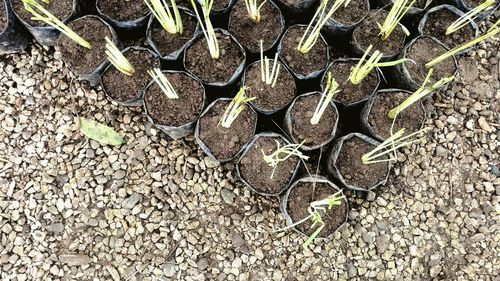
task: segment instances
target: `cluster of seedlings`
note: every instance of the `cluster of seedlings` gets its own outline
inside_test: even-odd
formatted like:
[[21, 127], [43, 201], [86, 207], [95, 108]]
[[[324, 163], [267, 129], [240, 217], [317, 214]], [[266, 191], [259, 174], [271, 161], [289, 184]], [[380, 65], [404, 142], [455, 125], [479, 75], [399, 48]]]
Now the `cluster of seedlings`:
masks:
[[64, 61], [79, 78], [101, 87], [109, 98], [125, 106], [142, 106], [150, 122], [175, 139], [194, 133], [197, 142], [207, 155], [221, 162], [236, 160], [238, 176], [250, 190], [263, 196], [280, 196], [281, 207], [288, 224], [283, 230], [293, 228], [307, 237], [303, 245], [307, 248], [314, 239], [330, 237], [346, 221], [349, 208], [343, 189], [365, 192], [385, 184], [398, 149], [421, 141], [427, 131], [423, 126], [426, 115], [422, 100], [452, 82], [457, 72], [456, 56], [500, 32], [500, 20], [480, 35], [476, 22], [487, 18], [500, 4], [499, 0], [467, 0], [440, 5], [432, 1], [402, 0], [382, 1], [352, 0], [140, 0], [135, 1], [101, 0], [88, 1], [66, 0], [5, 0], [0, 12], [2, 52], [20, 51], [27, 42], [16, 42], [9, 33], [27, 29], [40, 44], [58, 46]]

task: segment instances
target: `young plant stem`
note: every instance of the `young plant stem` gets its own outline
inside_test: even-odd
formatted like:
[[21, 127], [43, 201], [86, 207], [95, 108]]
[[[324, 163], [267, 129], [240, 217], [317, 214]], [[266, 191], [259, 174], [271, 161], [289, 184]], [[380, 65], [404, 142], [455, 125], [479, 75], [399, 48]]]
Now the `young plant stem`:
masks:
[[155, 68], [152, 70], [148, 70], [148, 73], [163, 92], [169, 100], [170, 99], [177, 99], [179, 98], [174, 88], [171, 84], [168, 79], [162, 72], [159, 68]]
[[260, 40], [260, 56], [261, 60], [260, 64], [261, 68], [261, 78], [262, 82], [274, 88], [278, 78], [281, 65], [279, 64], [278, 57], [278, 51], [275, 55], [273, 63], [272, 70], [270, 70], [270, 62], [266, 55], [265, 57], [264, 55], [263, 46], [263, 40]]
[[105, 38], [106, 43], [105, 48], [105, 53], [108, 59], [113, 66], [121, 72], [126, 75], [131, 76], [135, 73], [135, 70], [131, 64], [123, 54], [107, 36]]
[[202, 29], [203, 34], [207, 42], [208, 47], [210, 54], [213, 59], [220, 59], [220, 52], [219, 45], [216, 34], [210, 19], [210, 14], [214, 0], [201, 0], [200, 3], [202, 11], [203, 19], [200, 15], [197, 8], [195, 0], [191, 0], [192, 5], [198, 20]]
[[273, 168], [270, 178], [272, 179], [275, 171], [277, 167], [281, 162], [285, 162], [287, 160], [291, 157], [296, 156], [303, 160], [307, 160], [310, 158], [301, 153], [299, 149], [303, 145], [305, 141], [299, 144], [288, 144], [281, 147], [280, 142], [276, 141], [277, 147], [275, 151], [268, 155], [267, 156], [261, 148], [261, 152], [263, 156], [263, 160], [271, 167]]
[[379, 33], [384, 41], [388, 39], [391, 34], [395, 29], [399, 24], [407, 36], [411, 33], [402, 25], [400, 25], [400, 21], [416, 1], [417, 0], [413, 0], [410, 2], [410, 0], [395, 0], [391, 9], [382, 25], [378, 23], [377, 24], [381, 32]]
[[175, 0], [171, 0], [171, 7], [167, 4], [165, 0], [144, 0], [144, 1], [152, 13], [158, 21], [167, 32], [171, 34], [183, 34], [183, 26], [181, 17], [177, 6]]
[[265, 0], [259, 5], [257, 4], [257, 0], [245, 0], [245, 3], [248, 14], [251, 19], [256, 23], [260, 23], [261, 17], [261, 15], [260, 11], [267, 0]]
[[319, 122], [326, 109], [330, 104], [334, 97], [340, 90], [338, 89], [339, 85], [336, 81], [332, 76], [331, 72], [329, 72], [327, 78], [327, 85], [321, 96], [320, 100], [310, 121], [311, 125], [317, 125]]
[[246, 104], [250, 101], [255, 99], [255, 97], [246, 97], [245, 95], [246, 87], [241, 87], [239, 91], [236, 95], [232, 100], [226, 109], [220, 121], [220, 125], [226, 129], [230, 128], [232, 124], [236, 119], [241, 112], [245, 109]]
[[472, 22], [479, 16], [484, 12], [492, 8], [493, 8], [493, 4], [495, 3], [495, 0], [486, 0], [486, 1], [479, 5], [474, 8], [463, 15], [451, 24], [446, 30], [446, 35], [449, 35], [459, 30], [463, 27]]

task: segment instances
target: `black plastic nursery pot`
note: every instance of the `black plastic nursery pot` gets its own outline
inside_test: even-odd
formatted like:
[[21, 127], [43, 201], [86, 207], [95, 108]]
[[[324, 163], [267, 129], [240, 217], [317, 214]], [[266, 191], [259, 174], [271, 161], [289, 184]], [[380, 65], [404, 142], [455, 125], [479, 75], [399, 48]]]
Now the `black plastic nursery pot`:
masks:
[[337, 108], [332, 100], [317, 124], [313, 126], [310, 121], [320, 100], [322, 94], [319, 92], [312, 92], [298, 96], [292, 103], [286, 112], [284, 124], [285, 130], [294, 143], [305, 143], [301, 146], [301, 150], [308, 151], [314, 150], [325, 146], [334, 139], [336, 133], [339, 116]]
[[[214, 1], [213, 4], [210, 14], [212, 16], [218, 16], [223, 15], [229, 12], [231, 9], [235, 1], [236, 0], [216, 0], [218, 1]], [[201, 1], [197, 0], [198, 4], [201, 3], [199, 2]], [[191, 7], [192, 9], [192, 4]]]
[[196, 141], [202, 150], [210, 157], [220, 162], [227, 162], [233, 160], [238, 154], [242, 152], [255, 134], [257, 122], [257, 114], [250, 105], [243, 105], [244, 109], [233, 122], [229, 128], [224, 128], [221, 124], [221, 120], [225, 110], [231, 101], [231, 98], [219, 98], [213, 102], [207, 107], [198, 120], [195, 130], [195, 137]]
[[237, 0], [231, 11], [229, 19], [228, 30], [238, 41], [245, 49], [251, 53], [256, 54], [260, 54], [260, 40], [263, 40], [263, 50], [266, 51], [275, 46], [278, 42], [285, 27], [285, 20], [279, 8], [271, 1], [266, 1], [263, 5], [260, 11], [261, 15], [260, 21], [258, 23], [249, 17], [244, 0]]
[[[242, 84], [248, 87], [246, 91], [248, 96], [255, 97], [255, 99], [250, 102], [256, 111], [265, 115], [270, 115], [283, 109], [291, 103], [295, 97], [297, 91], [294, 78], [287, 68], [279, 61], [280, 68], [278, 77], [274, 86], [262, 82], [261, 71], [261, 61], [257, 61], [249, 65], [245, 70], [243, 77]], [[272, 68], [274, 60], [270, 58], [269, 63]]]
[[151, 79], [151, 78], [147, 71], [156, 68], [160, 68], [160, 63], [159, 58], [156, 53], [147, 48], [133, 46], [125, 48], [122, 52], [128, 60], [135, 70], [134, 74], [130, 76], [122, 73], [111, 64], [109, 64], [101, 77], [101, 86], [107, 97], [116, 102], [124, 106], [138, 106], [142, 105], [142, 96]]
[[286, 30], [280, 42], [278, 52], [281, 59], [290, 70], [295, 77], [300, 80], [312, 79], [320, 77], [327, 66], [329, 59], [329, 54], [328, 45], [321, 34], [320, 37], [311, 50], [306, 55], [297, 50], [297, 45], [305, 32], [307, 27], [306, 25], [293, 25]]
[[[32, 20], [33, 15], [25, 9], [22, 0], [10, 0], [12, 3], [13, 10], [20, 21], [32, 35], [36, 41], [42, 45], [51, 46], [56, 44], [61, 31], [41, 21]], [[64, 23], [66, 23], [75, 15], [79, 12], [79, 4], [78, 0], [69, 0], [51, 1], [47, 3], [37, 0], [44, 8]]]
[[279, 134], [268, 132], [264, 132], [254, 136], [239, 159], [236, 166], [238, 175], [241, 181], [252, 191], [260, 195], [267, 196], [277, 196], [287, 189], [299, 171], [301, 165], [301, 161], [299, 157], [293, 156], [280, 163], [274, 168], [269, 165], [263, 158], [263, 153], [269, 155], [276, 151], [278, 142], [281, 148], [282, 147], [291, 143], [286, 138]]
[[[456, 20], [465, 14], [454, 6], [448, 5], [439, 5], [428, 10], [421, 20], [418, 27], [418, 31], [420, 35], [426, 35], [434, 37], [444, 44], [447, 47], [451, 49], [462, 45], [472, 40], [478, 36], [479, 32], [478, 26], [475, 22], [471, 21], [465, 26], [450, 35], [446, 35], [446, 29]], [[467, 51], [465, 49], [462, 53]]]
[[21, 52], [25, 49], [29, 41], [29, 39], [24, 29], [18, 20], [13, 12], [12, 7], [10, 1], [4, 0], [0, 3], [0, 55], [12, 53]]
[[[397, 75], [404, 88], [414, 91], [418, 89], [421, 86], [425, 79], [429, 70], [425, 65], [426, 63], [448, 51], [448, 48], [438, 40], [432, 37], [423, 35], [416, 38], [406, 45], [402, 52], [401, 57], [409, 59], [410, 61], [397, 65], [395, 69], [397, 69]], [[432, 67], [433, 73], [429, 81], [431, 84], [444, 77], [449, 77], [457, 74], [458, 70], [458, 66], [456, 58], [453, 56], [442, 61]]]
[[215, 29], [220, 49], [220, 56], [218, 60], [211, 57], [203, 32], [199, 32], [186, 48], [184, 55], [184, 64], [186, 71], [199, 79], [206, 85], [214, 87], [225, 87], [233, 84], [242, 76], [246, 62], [246, 54], [243, 48], [233, 36], [228, 31], [221, 29]]
[[[406, 14], [407, 15], [416, 15], [420, 14], [424, 12], [430, 7], [434, 0], [417, 0], [408, 11]], [[391, 3], [391, 6], [394, 2], [394, 0], [389, 0], [391, 1], [386, 1], [390, 3]]]
[[336, 140], [328, 159], [327, 168], [329, 173], [345, 187], [357, 191], [368, 191], [385, 184], [390, 173], [391, 165], [390, 161], [371, 164], [363, 164], [361, 157], [372, 150], [380, 144], [378, 141], [360, 133], [352, 133]]
[[91, 44], [92, 48], [88, 49], [79, 45], [71, 39], [66, 36], [60, 36], [57, 43], [62, 55], [62, 59], [75, 75], [80, 79], [89, 81], [92, 86], [96, 86], [100, 82], [100, 78], [106, 67], [109, 63], [105, 54], [105, 38], [106, 36], [112, 40], [116, 46], [120, 46], [117, 35], [111, 26], [97, 16], [85, 16], [69, 22], [68, 25], [71, 29]]
[[315, 7], [320, 1], [321, 0], [276, 0], [274, 1], [283, 13], [289, 18], [296, 18], [308, 12], [313, 10]]
[[205, 90], [201, 82], [189, 74], [184, 72], [170, 71], [162, 71], [165, 75], [178, 95], [178, 99], [169, 99], [167, 96], [154, 81], [147, 87], [143, 96], [143, 103], [145, 112], [149, 121], [172, 138], [177, 139], [187, 136], [194, 132], [195, 124], [202, 112], [206, 101]]
[[426, 119], [426, 112], [423, 104], [420, 100], [404, 110], [394, 119], [389, 118], [388, 115], [389, 111], [401, 104], [404, 100], [410, 96], [413, 92], [399, 89], [385, 89], [377, 92], [365, 105], [362, 111], [361, 116], [362, 127], [365, 132], [380, 141], [383, 141], [391, 136], [391, 129], [393, 134], [404, 128], [406, 134], [412, 133], [417, 131], [423, 127]]
[[354, 29], [352, 41], [353, 49], [357, 55], [362, 56], [370, 44], [373, 45], [372, 52], [376, 50], [380, 51], [383, 55], [383, 60], [388, 60], [398, 55], [403, 48], [406, 37], [401, 24], [391, 33], [389, 37], [384, 41], [380, 34], [379, 36], [380, 30], [377, 23], [382, 24], [387, 16], [389, 11], [381, 10], [372, 10], [364, 20]]
[[328, 73], [331, 73], [339, 85], [340, 92], [335, 96], [334, 101], [346, 107], [351, 107], [359, 105], [369, 99], [377, 90], [380, 84], [380, 73], [375, 69], [366, 76], [360, 84], [354, 85], [349, 79], [351, 70], [359, 61], [359, 59], [351, 58], [345, 59], [337, 59], [330, 64], [322, 78], [321, 86], [323, 90], [326, 89]]
[[131, 1], [109, 0], [96, 0], [96, 8], [98, 15], [115, 28], [118, 33], [121, 36], [125, 38], [138, 38], [143, 37], [145, 31], [149, 20], [150, 13], [149, 9], [144, 1]]
[[[288, 225], [292, 225], [308, 217], [309, 215], [308, 208], [312, 202], [322, 200], [340, 191], [340, 188], [330, 181], [323, 177], [318, 176], [301, 178], [292, 184], [292, 185], [280, 199], [280, 208], [286, 220]], [[325, 225], [318, 237], [320, 239], [330, 239], [339, 228], [346, 223], [349, 210], [349, 206], [347, 200], [343, 198], [341, 205], [332, 207], [331, 209], [321, 213], [322, 219]], [[308, 220], [303, 223], [294, 226], [293, 229], [304, 236], [309, 237], [318, 227], [312, 227], [312, 220]]]
[[342, 35], [347, 33], [353, 30], [368, 14], [370, 10], [370, 0], [351, 0], [347, 7], [341, 6], [332, 16], [326, 23], [323, 28], [323, 33], [330, 35]]
[[[459, 9], [465, 12], [467, 12], [473, 9], [484, 2], [484, 0], [455, 0], [454, 2]], [[493, 4], [493, 8], [486, 11], [477, 17], [477, 20], [482, 20], [491, 15], [500, 8], [500, 0], [496, 0], [494, 6]]]
[[148, 22], [146, 34], [146, 41], [151, 48], [164, 59], [172, 61], [178, 60], [182, 55], [185, 49], [193, 39], [198, 30], [198, 23], [194, 14], [185, 8], [180, 7], [179, 10], [183, 25], [183, 30], [182, 34], [171, 34], [164, 29], [154, 16], [151, 16]]

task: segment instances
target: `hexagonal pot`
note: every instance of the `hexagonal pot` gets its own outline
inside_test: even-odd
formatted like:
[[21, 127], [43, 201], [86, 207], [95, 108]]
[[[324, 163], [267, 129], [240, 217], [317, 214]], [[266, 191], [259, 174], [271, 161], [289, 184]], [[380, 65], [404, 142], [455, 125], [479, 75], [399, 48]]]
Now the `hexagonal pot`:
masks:
[[[120, 36], [128, 38], [138, 38], [143, 37], [151, 14], [150, 10], [146, 7], [147, 11], [146, 14], [131, 20], [120, 20], [113, 18], [102, 11], [99, 7], [99, 1], [108, 1], [106, 0], [97, 0], [95, 5], [96, 9], [98, 15], [115, 28], [120, 35]], [[143, 0], [138, 2], [146, 5]]]
[[363, 20], [368, 14], [370, 10], [370, 0], [358, 0], [366, 5], [366, 12], [363, 16], [356, 19], [350, 22], [341, 22], [338, 18], [339, 14], [346, 13], [352, 13], [352, 8], [356, 8], [361, 7], [352, 1], [350, 2], [348, 7], [344, 8], [343, 6], [336, 11], [331, 18], [329, 18], [323, 28], [323, 32], [327, 35], [332, 36], [339, 35], [343, 35], [353, 30], [357, 25], [363, 21]]

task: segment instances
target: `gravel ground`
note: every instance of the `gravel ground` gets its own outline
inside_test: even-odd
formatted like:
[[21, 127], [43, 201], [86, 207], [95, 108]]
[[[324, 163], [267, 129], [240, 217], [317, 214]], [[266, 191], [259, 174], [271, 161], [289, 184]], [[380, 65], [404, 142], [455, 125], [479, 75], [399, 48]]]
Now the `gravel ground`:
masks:
[[[0, 267], [1, 280], [343, 280], [351, 278], [361, 280], [497, 280], [500, 275], [500, 205], [499, 154], [500, 124], [499, 107], [500, 39], [489, 41], [460, 61], [461, 70], [467, 72], [445, 92], [436, 94], [427, 103], [430, 132], [425, 143], [406, 151], [387, 185], [363, 199], [350, 193], [351, 208], [348, 223], [328, 242], [316, 242], [312, 250], [302, 250], [303, 238], [290, 231], [278, 234], [268, 232], [286, 225], [276, 201], [254, 196], [237, 181], [233, 164], [218, 165], [203, 155], [191, 138], [179, 141], [168, 140], [166, 135], [151, 127], [140, 109], [124, 108], [108, 101], [102, 92], [97, 92], [71, 79], [68, 69], [64, 67], [59, 54], [34, 47], [28, 53], [0, 58]], [[111, 126], [126, 137], [127, 143], [119, 148], [101, 145], [82, 136], [77, 123], [78, 116], [95, 119]]]

